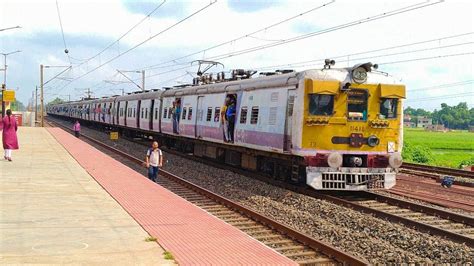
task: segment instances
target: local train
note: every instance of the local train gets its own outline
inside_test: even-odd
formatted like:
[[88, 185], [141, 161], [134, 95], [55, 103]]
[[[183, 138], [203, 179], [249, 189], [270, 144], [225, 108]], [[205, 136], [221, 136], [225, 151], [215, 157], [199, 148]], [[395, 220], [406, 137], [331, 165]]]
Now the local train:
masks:
[[[318, 190], [362, 190], [387, 189], [395, 185], [397, 169], [402, 165], [403, 129], [403, 112], [402, 101], [405, 97], [405, 87], [389, 74], [377, 70], [377, 65], [366, 63], [344, 68], [334, 68], [334, 60], [326, 60], [324, 68], [301, 71], [285, 70], [261, 73], [259, 77], [252, 77], [256, 71], [233, 70], [228, 78], [223, 71], [214, 78], [212, 74], [204, 74], [194, 79], [192, 84], [150, 91], [131, 93], [127, 95], [82, 100], [47, 106], [48, 115], [79, 119], [84, 123], [91, 123], [129, 135], [156, 138], [166, 146], [202, 157], [265, 174], [273, 178], [306, 185]], [[224, 142], [221, 108], [228, 96], [236, 100], [236, 114], [233, 143]], [[178, 122], [172, 117], [173, 105], [176, 101], [180, 103], [181, 111]]]

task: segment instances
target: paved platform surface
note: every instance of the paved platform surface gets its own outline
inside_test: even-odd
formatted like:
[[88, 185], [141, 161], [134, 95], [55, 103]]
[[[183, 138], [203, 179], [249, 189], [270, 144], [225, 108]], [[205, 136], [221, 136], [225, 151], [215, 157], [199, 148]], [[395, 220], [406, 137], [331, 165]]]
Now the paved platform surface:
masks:
[[0, 265], [13, 264], [72, 264], [95, 265], [152, 265], [175, 264], [162, 258], [163, 249], [156, 243], [144, 241], [149, 235], [77, 162], [54, 138], [45, 128], [20, 127], [18, 133], [21, 150], [13, 151], [13, 162], [3, 161], [3, 149], [0, 164]]
[[242, 232], [149, 180], [139, 173], [129, 168], [91, 146], [59, 128], [47, 128], [51, 133], [71, 154], [101, 185], [111, 196], [115, 198], [132, 217], [141, 224], [146, 231], [158, 239], [158, 241], [165, 249], [170, 251], [180, 265], [295, 265], [295, 263]]

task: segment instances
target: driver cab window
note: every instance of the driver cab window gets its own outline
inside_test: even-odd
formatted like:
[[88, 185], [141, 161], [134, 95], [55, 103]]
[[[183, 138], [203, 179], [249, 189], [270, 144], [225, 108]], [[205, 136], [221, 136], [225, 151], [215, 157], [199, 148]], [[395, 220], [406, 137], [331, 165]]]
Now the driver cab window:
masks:
[[309, 115], [320, 115], [329, 116], [333, 114], [334, 100], [334, 95], [316, 94], [309, 94]]
[[367, 109], [368, 93], [366, 90], [354, 89], [350, 89], [348, 92], [348, 120], [357, 121], [366, 121], [367, 119]]
[[383, 98], [381, 99], [380, 110], [380, 119], [383, 119], [396, 118], [397, 114], [397, 110], [398, 100], [397, 98]]

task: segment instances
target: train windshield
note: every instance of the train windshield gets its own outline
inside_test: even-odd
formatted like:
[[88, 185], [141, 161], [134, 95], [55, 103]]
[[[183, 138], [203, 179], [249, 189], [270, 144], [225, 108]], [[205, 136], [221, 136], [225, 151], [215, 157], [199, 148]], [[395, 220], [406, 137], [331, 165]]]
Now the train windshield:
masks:
[[366, 90], [356, 89], [350, 89], [348, 92], [348, 120], [359, 121], [366, 121], [367, 119], [367, 107], [368, 93]]
[[334, 100], [334, 95], [313, 94], [309, 94], [309, 114], [312, 115], [323, 115], [328, 116], [333, 114]]
[[380, 117], [381, 119], [390, 118], [396, 118], [397, 114], [397, 110], [398, 100], [397, 98], [382, 98], [380, 108]]

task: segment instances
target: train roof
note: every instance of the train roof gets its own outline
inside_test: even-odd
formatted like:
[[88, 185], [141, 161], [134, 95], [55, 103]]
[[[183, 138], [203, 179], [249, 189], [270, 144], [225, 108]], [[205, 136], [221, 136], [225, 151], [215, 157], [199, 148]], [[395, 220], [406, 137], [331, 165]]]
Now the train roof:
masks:
[[[186, 95], [220, 93], [227, 92], [229, 93], [244, 90], [250, 90], [258, 88], [274, 88], [281, 87], [296, 86], [301, 78], [307, 78], [338, 81], [344, 84], [353, 82], [350, 75], [352, 71], [357, 65], [353, 67], [339, 68], [311, 69], [298, 72], [294, 72], [265, 76], [261, 76], [254, 78], [228, 81], [183, 87], [176, 87], [166, 90], [158, 90], [139, 92], [135, 92], [127, 95], [119, 96], [113, 96], [105, 98], [82, 101], [77, 101], [85, 104], [92, 103], [98, 103], [114, 101], [114, 100], [121, 101], [152, 99], [163, 97], [177, 97]], [[367, 83], [372, 84], [382, 83], [387, 84], [397, 84], [400, 82], [386, 73], [373, 70], [367, 72]], [[73, 103], [71, 102], [65, 104]]]

